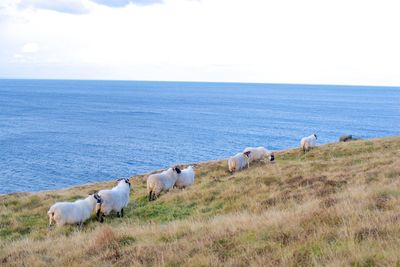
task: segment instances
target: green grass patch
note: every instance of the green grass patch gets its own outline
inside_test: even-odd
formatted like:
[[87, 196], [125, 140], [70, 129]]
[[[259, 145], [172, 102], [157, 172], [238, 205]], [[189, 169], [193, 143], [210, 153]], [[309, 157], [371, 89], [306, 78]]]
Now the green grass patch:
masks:
[[362, 259], [359, 261], [355, 261], [351, 263], [351, 266], [358, 267], [367, 267], [380, 266], [379, 261], [380, 263], [383, 257], [380, 255], [370, 255], [372, 256], [367, 256]]
[[0, 231], [0, 237], [5, 238], [13, 234], [13, 231], [9, 228], [1, 228]]
[[61, 201], [63, 201], [72, 202], [77, 200], [80, 199], [84, 198], [86, 196], [80, 195], [72, 195], [74, 196], [69, 196], [65, 199]]
[[187, 203], [183, 202], [181, 203], [177, 203], [163, 202], [159, 200], [146, 204], [141, 203], [143, 205], [138, 204], [137, 208], [132, 211], [132, 215], [144, 221], [166, 222], [176, 220], [180, 220], [189, 217], [192, 213], [195, 207], [196, 207], [196, 203], [192, 202], [193, 203]]
[[301, 150], [300, 149], [297, 151], [285, 153], [276, 157], [276, 161], [278, 162], [285, 161], [291, 161], [304, 160], [305, 158], [304, 153], [299, 151]]
[[32, 215], [22, 215], [18, 217], [18, 221], [20, 221], [23, 225], [30, 226], [34, 226], [39, 224], [42, 223], [46, 224], [47, 220], [42, 218], [48, 218], [44, 215], [38, 214], [34, 214]]

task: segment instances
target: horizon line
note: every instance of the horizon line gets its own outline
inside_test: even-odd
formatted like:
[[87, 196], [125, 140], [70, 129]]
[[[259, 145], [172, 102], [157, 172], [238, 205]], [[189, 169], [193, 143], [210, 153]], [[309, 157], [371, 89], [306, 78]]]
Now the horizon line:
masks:
[[88, 81], [111, 82], [145, 82], [168, 83], [197, 83], [220, 84], [243, 84], [266, 85], [287, 85], [292, 86], [292, 85], [315, 86], [331, 86], [354, 87], [375, 87], [396, 88], [400, 89], [400, 85], [376, 85], [354, 84], [339, 84], [331, 83], [333, 84], [313, 83], [289, 83], [281, 82], [283, 83], [277, 82], [246, 82], [228, 81], [230, 82], [224, 81], [201, 81], [179, 80], [140, 80], [118, 79], [101, 79], [79, 78], [10, 78], [0, 77], [0, 80], [25, 80], [48, 81]]

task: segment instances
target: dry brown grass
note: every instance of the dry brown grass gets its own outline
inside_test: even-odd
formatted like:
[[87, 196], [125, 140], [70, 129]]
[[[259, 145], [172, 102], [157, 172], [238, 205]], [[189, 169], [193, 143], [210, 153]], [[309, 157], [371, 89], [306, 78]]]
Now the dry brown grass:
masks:
[[173, 190], [154, 202], [148, 203], [144, 176], [133, 177], [131, 201], [124, 218], [109, 217], [104, 225], [98, 224], [93, 218], [87, 222], [82, 230], [73, 226], [48, 231], [46, 212], [50, 205], [58, 200], [72, 200], [98, 189], [110, 187], [112, 183], [102, 183], [49, 192], [30, 194], [15, 194], [0, 197], [0, 265], [9, 266], [58, 266], [62, 265], [105, 266], [117, 265], [148, 266], [311, 266], [316, 265], [339, 266], [372, 266], [377, 265], [400, 266], [400, 137], [372, 140], [360, 140], [352, 142], [320, 146], [304, 155], [299, 149], [280, 152], [276, 154], [276, 163], [262, 162], [254, 164], [248, 169], [231, 175], [227, 170], [226, 161], [215, 161], [196, 164], [196, 185], [185, 190]]

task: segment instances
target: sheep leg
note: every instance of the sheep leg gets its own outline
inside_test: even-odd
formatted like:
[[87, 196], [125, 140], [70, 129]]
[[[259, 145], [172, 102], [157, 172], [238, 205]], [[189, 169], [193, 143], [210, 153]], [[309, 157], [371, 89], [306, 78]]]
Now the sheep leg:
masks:
[[153, 199], [154, 201], [159, 197], [160, 193], [156, 194], [157, 193], [153, 192]]
[[97, 221], [100, 221], [101, 217], [101, 211], [99, 208], [96, 213], [96, 217]]
[[119, 217], [123, 217], [123, 207], [120, 212], [117, 212], [117, 216]]
[[152, 191], [150, 191], [149, 194], [149, 201], [152, 201]]
[[103, 223], [104, 221], [104, 215], [105, 217], [104, 213], [100, 212], [98, 212], [99, 214], [98, 219], [100, 223]]

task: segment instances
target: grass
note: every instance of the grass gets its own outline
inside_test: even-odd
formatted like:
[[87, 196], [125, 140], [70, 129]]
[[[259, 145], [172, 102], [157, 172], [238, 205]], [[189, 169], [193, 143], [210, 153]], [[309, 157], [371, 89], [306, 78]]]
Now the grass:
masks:
[[94, 216], [86, 222], [82, 229], [72, 226], [57, 228], [52, 231], [47, 230], [47, 210], [55, 202], [61, 200], [72, 200], [83, 197], [95, 190], [112, 187], [113, 182], [92, 184], [56, 191], [37, 193], [17, 193], [0, 197], [0, 266], [18, 266], [22, 265], [43, 266], [75, 265], [96, 266], [126, 265], [141, 266], [309, 266], [327, 265], [332, 266], [400, 266], [400, 137], [364, 140], [319, 146], [305, 155], [298, 149], [277, 152], [275, 163], [259, 162], [252, 164], [249, 169], [233, 174], [227, 171], [226, 161], [213, 161], [195, 164], [196, 174], [196, 184], [185, 190], [174, 189], [153, 202], [148, 202], [145, 181], [146, 175], [132, 177], [131, 201], [125, 212], [125, 218], [107, 217], [103, 225], [96, 222]]

